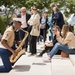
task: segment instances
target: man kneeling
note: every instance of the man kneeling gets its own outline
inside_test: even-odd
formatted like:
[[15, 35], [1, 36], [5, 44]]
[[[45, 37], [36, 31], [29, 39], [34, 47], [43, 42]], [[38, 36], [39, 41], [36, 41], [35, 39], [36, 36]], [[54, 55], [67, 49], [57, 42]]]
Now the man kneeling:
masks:
[[18, 29], [19, 29], [21, 25], [21, 21], [19, 20], [14, 20], [12, 25], [6, 29], [1, 40], [0, 45], [0, 54], [3, 64], [3, 66], [0, 66], [0, 72], [9, 72], [12, 68], [12, 64], [9, 59], [9, 58], [11, 55], [12, 53], [15, 57], [17, 54], [17, 52], [12, 48], [15, 36], [15, 33], [14, 32]]

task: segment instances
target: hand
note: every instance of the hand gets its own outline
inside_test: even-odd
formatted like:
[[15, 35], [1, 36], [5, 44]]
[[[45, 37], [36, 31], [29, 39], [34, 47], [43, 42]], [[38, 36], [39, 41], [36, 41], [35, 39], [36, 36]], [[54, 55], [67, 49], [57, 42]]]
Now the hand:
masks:
[[28, 21], [29, 26], [30, 24], [30, 22]]
[[19, 45], [21, 42], [22, 41], [17, 41], [16, 45], [17, 43], [18, 47]]
[[40, 29], [38, 24], [37, 29], [39, 30]]
[[45, 44], [45, 47], [49, 47], [50, 44]]
[[44, 48], [47, 46], [45, 43]]
[[60, 31], [57, 30], [55, 34], [57, 37], [60, 36]]
[[16, 57], [18, 53], [15, 51], [13, 51], [13, 56]]

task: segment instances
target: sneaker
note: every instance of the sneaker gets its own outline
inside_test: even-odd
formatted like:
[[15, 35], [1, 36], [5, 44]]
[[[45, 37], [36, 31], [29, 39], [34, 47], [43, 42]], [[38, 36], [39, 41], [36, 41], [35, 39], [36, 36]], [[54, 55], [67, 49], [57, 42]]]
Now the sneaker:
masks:
[[49, 55], [43, 55], [42, 59], [43, 59], [44, 62], [51, 62], [51, 59]]
[[42, 55], [38, 55], [35, 57], [42, 57]]
[[48, 58], [44, 58], [43, 61], [46, 62], [51, 62], [51, 61], [50, 57], [48, 60]]

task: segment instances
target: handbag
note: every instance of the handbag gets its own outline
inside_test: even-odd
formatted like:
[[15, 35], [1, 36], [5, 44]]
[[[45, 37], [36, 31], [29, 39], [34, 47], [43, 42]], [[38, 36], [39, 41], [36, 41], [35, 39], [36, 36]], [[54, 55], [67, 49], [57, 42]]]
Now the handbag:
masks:
[[42, 29], [46, 28], [46, 23], [42, 24], [40, 24], [40, 29]]
[[32, 29], [32, 26], [28, 26], [28, 32], [30, 33]]

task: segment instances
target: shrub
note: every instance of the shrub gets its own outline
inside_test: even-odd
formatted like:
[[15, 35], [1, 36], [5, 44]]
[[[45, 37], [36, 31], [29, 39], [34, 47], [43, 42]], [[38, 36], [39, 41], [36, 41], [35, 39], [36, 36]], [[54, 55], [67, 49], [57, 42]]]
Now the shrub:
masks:
[[0, 16], [0, 28], [1, 34], [3, 34], [6, 28], [6, 25], [5, 25], [3, 17]]

